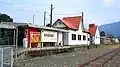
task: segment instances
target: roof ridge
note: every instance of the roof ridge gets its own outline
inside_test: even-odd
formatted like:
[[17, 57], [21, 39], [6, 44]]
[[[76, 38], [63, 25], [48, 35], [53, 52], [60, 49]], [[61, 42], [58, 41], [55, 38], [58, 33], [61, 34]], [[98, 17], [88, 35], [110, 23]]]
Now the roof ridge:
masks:
[[83, 17], [81, 16], [73, 16], [69, 17], [63, 17], [63, 19], [66, 18], [72, 18], [79, 17]]

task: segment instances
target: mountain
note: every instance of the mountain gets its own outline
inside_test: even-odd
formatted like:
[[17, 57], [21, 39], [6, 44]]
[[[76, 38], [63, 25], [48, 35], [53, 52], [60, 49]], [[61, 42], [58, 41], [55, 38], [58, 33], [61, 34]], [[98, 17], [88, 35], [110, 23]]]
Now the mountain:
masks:
[[119, 37], [120, 35], [120, 21], [112, 23], [103, 25], [102, 24], [99, 28], [100, 32], [103, 31], [105, 32], [106, 35], [106, 33], [111, 34], [116, 37]]

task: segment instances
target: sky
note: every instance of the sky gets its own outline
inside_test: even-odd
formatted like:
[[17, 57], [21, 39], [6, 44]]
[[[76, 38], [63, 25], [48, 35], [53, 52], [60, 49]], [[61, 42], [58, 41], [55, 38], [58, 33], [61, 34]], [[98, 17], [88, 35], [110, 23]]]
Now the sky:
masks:
[[46, 24], [49, 23], [50, 7], [50, 6], [52, 3], [54, 8], [53, 11], [53, 23], [59, 18], [71, 16], [81, 16], [81, 12], [84, 12], [84, 24], [86, 28], [90, 23], [94, 23], [99, 26], [105, 24], [112, 23], [118, 21], [120, 21], [120, 16], [119, 14], [120, 10], [120, 6], [119, 8], [120, 4], [119, 5], [120, 1], [120, 0], [0, 0], [0, 13], [4, 13], [9, 15], [10, 16], [14, 19], [14, 22], [28, 23], [32, 23], [33, 21], [33, 14], [34, 16], [34, 24], [39, 25], [43, 25], [44, 21], [44, 11], [48, 12], [46, 14]]

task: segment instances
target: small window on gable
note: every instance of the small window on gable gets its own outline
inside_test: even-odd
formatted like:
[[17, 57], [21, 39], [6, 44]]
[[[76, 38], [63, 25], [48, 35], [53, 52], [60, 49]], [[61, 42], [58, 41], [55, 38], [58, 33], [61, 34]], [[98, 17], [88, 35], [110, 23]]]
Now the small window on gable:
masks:
[[58, 23], [61, 25], [61, 22]]

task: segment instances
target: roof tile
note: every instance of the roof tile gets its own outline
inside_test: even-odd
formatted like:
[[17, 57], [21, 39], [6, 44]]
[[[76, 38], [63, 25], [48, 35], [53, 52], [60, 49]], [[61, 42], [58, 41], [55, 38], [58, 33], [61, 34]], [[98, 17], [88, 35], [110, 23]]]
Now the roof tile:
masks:
[[77, 16], [73, 17], [65, 17], [62, 19], [60, 19], [68, 28], [76, 30], [79, 29], [80, 21], [82, 18], [81, 16]]
[[97, 26], [94, 25], [96, 24], [89, 24], [89, 28], [90, 36], [94, 36], [96, 32]]

